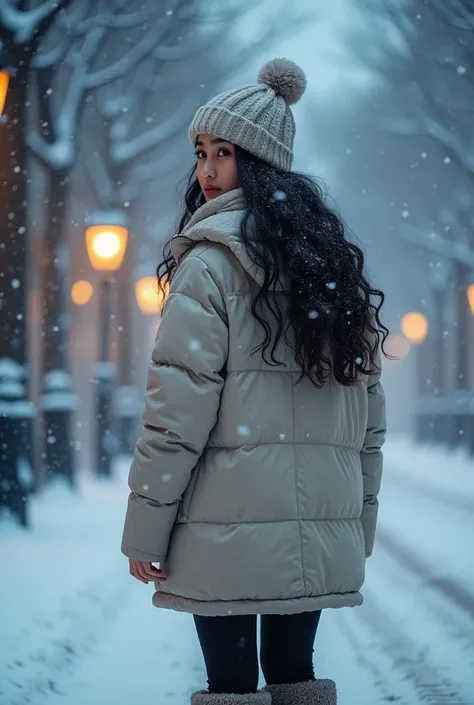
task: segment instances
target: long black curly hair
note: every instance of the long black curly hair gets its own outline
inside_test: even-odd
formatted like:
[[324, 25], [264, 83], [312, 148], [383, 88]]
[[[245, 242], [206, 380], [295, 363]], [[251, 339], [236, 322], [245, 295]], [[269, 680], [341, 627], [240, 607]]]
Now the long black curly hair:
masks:
[[[340, 217], [327, 205], [322, 187], [312, 178], [301, 173], [280, 171], [241, 148], [235, 147], [240, 182], [246, 203], [246, 211], [241, 223], [241, 237], [251, 259], [264, 272], [264, 282], [251, 303], [251, 311], [263, 329], [263, 341], [252, 352], [260, 350], [265, 361], [272, 365], [284, 365], [274, 357], [281, 336], [295, 350], [295, 359], [302, 371], [296, 385], [307, 376], [316, 387], [320, 388], [332, 373], [341, 385], [354, 386], [362, 374], [370, 375], [378, 373], [377, 353], [380, 344], [382, 348], [390, 332], [380, 319], [380, 311], [385, 299], [383, 292], [370, 286], [364, 267], [364, 254], [358, 246], [346, 238], [344, 225]], [[184, 212], [179, 222], [179, 233], [196, 210], [206, 202], [198, 182], [195, 165], [187, 178]], [[157, 270], [158, 283], [163, 295], [177, 267], [171, 252], [170, 241], [164, 246], [163, 259]], [[280, 280], [286, 282], [284, 309], [280, 297], [273, 296], [272, 292]], [[272, 315], [276, 322], [276, 332], [272, 336], [269, 320]]]

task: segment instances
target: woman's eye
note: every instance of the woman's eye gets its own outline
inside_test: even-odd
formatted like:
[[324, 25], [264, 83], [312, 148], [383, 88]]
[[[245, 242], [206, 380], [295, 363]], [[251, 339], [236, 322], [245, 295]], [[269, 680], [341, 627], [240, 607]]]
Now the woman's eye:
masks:
[[219, 151], [219, 155], [226, 156], [230, 155], [232, 153], [227, 149], [223, 148]]
[[194, 154], [196, 154], [197, 159], [199, 159], [203, 158], [204, 154], [202, 151], [198, 151]]

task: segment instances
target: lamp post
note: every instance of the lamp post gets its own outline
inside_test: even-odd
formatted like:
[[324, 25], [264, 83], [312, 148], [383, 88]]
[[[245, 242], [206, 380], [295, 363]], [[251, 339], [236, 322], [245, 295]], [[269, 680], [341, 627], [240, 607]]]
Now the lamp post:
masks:
[[[141, 396], [137, 387], [129, 385], [118, 388], [115, 407], [120, 423], [121, 433], [126, 441], [126, 445], [129, 450], [133, 449], [139, 434], [139, 428], [142, 405]], [[141, 312], [149, 318], [155, 317], [159, 318], [164, 301], [164, 297], [158, 287], [156, 274], [148, 264], [144, 264], [135, 269], [134, 275], [135, 283], [135, 294], [136, 302]]]
[[416, 374], [418, 391], [418, 411], [415, 416], [415, 435], [417, 439], [421, 441], [428, 440], [430, 433], [429, 417], [427, 416], [426, 411], [423, 407], [426, 395], [426, 362], [423, 356], [423, 345], [428, 334], [429, 326], [427, 317], [422, 312], [408, 312], [402, 317], [401, 324], [401, 330], [406, 339], [413, 345], [418, 347], [416, 361]]
[[115, 449], [115, 440], [112, 432], [111, 421], [112, 392], [116, 366], [110, 361], [110, 343], [111, 275], [120, 268], [125, 254], [129, 235], [128, 222], [126, 215], [119, 211], [107, 211], [94, 213], [86, 220], [86, 242], [89, 259], [93, 268], [100, 273], [99, 308], [100, 313], [99, 324], [100, 335], [99, 358], [95, 371], [96, 395], [96, 416], [98, 424], [96, 444], [96, 474], [107, 477], [111, 476], [111, 462]]
[[[141, 396], [137, 387], [131, 384], [126, 384], [119, 387], [116, 391], [114, 402], [114, 409], [117, 417], [122, 451], [128, 453], [132, 451], [135, 445], [138, 435], [140, 417], [142, 405]], [[149, 265], [144, 265], [134, 271], [135, 287], [135, 295], [138, 306], [143, 313], [148, 316], [158, 315], [162, 307], [161, 298], [156, 283], [156, 275], [152, 274]], [[130, 331], [123, 331], [122, 334], [128, 335]]]

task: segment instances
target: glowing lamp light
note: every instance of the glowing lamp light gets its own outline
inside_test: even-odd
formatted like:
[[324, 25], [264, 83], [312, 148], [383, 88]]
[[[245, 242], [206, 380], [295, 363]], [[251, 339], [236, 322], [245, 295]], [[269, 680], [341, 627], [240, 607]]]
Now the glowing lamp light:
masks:
[[75, 282], [71, 289], [71, 297], [73, 302], [77, 305], [84, 305], [89, 302], [92, 297], [93, 293], [93, 287], [91, 283], [85, 280], [80, 280]]
[[468, 286], [467, 291], [467, 295], [470, 308], [472, 314], [474, 315], [474, 283], [473, 283]]
[[407, 340], [416, 345], [423, 343], [427, 336], [428, 332], [428, 319], [423, 313], [417, 312], [409, 312], [403, 316], [401, 323], [401, 328], [402, 332], [407, 339]]
[[168, 292], [168, 287], [165, 285], [165, 297], [158, 287], [157, 281], [155, 276], [144, 276], [137, 280], [135, 287], [135, 290], [137, 302], [140, 309], [143, 313], [151, 315], [160, 312], [162, 308]]
[[126, 217], [121, 212], [102, 212], [89, 217], [86, 224], [86, 242], [89, 259], [93, 268], [98, 271], [117, 271], [122, 264], [128, 241], [129, 231]]
[[393, 360], [387, 359], [387, 362], [392, 363], [400, 362], [409, 352], [411, 348], [409, 340], [403, 335], [390, 335], [385, 342], [384, 348], [387, 354], [398, 359]]
[[4, 70], [0, 70], [0, 117], [3, 113], [6, 100], [8, 89], [9, 84], [10, 76], [8, 72]]

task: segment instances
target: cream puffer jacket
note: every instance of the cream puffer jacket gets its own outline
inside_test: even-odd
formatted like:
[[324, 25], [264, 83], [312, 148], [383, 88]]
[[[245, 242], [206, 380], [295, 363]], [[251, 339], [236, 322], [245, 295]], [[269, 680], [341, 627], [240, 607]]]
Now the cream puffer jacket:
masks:
[[363, 377], [356, 387], [345, 387], [331, 379], [319, 390], [307, 380], [293, 386], [300, 373], [291, 348], [281, 342], [275, 356], [287, 366], [270, 366], [252, 349], [262, 341], [262, 330], [250, 311], [251, 298], [262, 281], [262, 272], [253, 266], [239, 237], [239, 226], [245, 206], [240, 188], [203, 204], [171, 246], [179, 266], [167, 298], [149, 368], [142, 435], [138, 443], [129, 476], [130, 494], [121, 550], [129, 558], [163, 563], [169, 580], [155, 586], [154, 605], [204, 615], [291, 613], [361, 604], [366, 560], [373, 548], [382, 468], [382, 448], [385, 432], [385, 401], [379, 376]]

